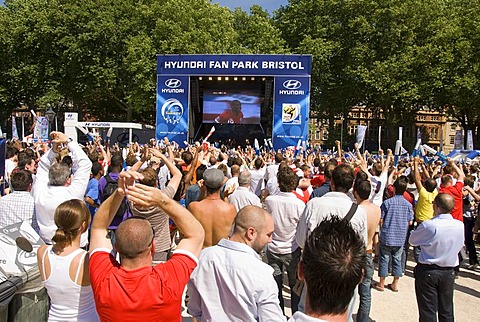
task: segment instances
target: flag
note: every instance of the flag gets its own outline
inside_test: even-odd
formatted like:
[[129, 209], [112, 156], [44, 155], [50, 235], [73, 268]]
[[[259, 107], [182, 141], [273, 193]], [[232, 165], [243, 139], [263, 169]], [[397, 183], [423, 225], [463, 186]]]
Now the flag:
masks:
[[210, 131], [204, 140], [204, 142], [208, 141], [208, 140], [215, 131], [215, 126], [212, 126], [211, 130]]
[[256, 152], [256, 155], [259, 156], [260, 154], [259, 142], [258, 141], [256, 137], [254, 140], [254, 148]]
[[106, 141], [109, 142], [110, 142], [110, 138], [113, 131], [113, 127], [112, 128], [111, 126], [107, 132]]
[[380, 126], [379, 125], [378, 132], [378, 150], [382, 149], [381, 148], [381, 131], [382, 127]]
[[43, 141], [47, 141], [48, 139], [48, 124], [49, 126], [48, 119], [45, 117], [36, 117], [36, 123], [35, 125], [33, 138], [37, 140]]
[[301, 144], [302, 140], [300, 139], [299, 139], [296, 146], [295, 145], [294, 152], [294, 157], [296, 157], [300, 149]]
[[468, 130], [467, 133], [467, 150], [473, 150], [474, 145], [473, 144], [473, 137], [472, 130]]
[[362, 147], [366, 132], [367, 126], [363, 125], [358, 125], [357, 129], [357, 133], [356, 142], [358, 145], [360, 150]]
[[420, 154], [419, 151], [419, 149], [421, 144], [421, 140], [422, 139], [418, 138], [412, 154], [413, 158], [414, 157]]
[[15, 116], [12, 116], [12, 139], [19, 139], [18, 133], [17, 131], [16, 120]]
[[454, 149], [459, 150], [463, 150], [464, 144], [464, 137], [463, 130], [456, 130], [454, 142]]

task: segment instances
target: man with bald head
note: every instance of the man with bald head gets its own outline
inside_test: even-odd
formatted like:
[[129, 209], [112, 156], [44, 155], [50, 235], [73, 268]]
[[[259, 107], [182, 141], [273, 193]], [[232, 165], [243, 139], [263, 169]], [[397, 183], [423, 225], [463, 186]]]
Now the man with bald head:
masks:
[[458, 265], [459, 260], [457, 255], [463, 246], [464, 240], [464, 228], [463, 223], [451, 216], [451, 212], [455, 204], [455, 198], [448, 193], [439, 193], [435, 198], [433, 203], [434, 213], [434, 219], [424, 221], [410, 234], [409, 243], [414, 246], [420, 246], [421, 250], [417, 265], [414, 270], [415, 280], [415, 289], [419, 313], [419, 321], [437, 321], [437, 311], [439, 321], [454, 321], [453, 296], [455, 276], [454, 267]]
[[247, 170], [240, 173], [237, 179], [239, 185], [237, 189], [230, 195], [228, 197], [229, 202], [233, 204], [238, 212], [239, 211], [246, 206], [251, 205], [255, 205], [261, 207], [261, 202], [259, 197], [250, 191], [251, 179], [251, 173]]
[[[133, 171], [124, 171], [119, 174], [119, 188], [107, 200], [102, 203], [94, 218], [91, 229], [90, 254], [89, 265], [91, 282], [98, 314], [101, 320], [108, 321], [142, 321], [180, 321], [182, 295], [191, 273], [198, 263], [198, 256], [203, 244], [204, 232], [201, 225], [190, 212], [156, 188], [134, 182], [144, 179], [143, 175]], [[115, 245], [114, 246], [120, 257], [120, 263], [117, 262], [111, 253], [112, 249], [111, 241], [107, 236], [107, 229], [122, 201], [125, 195], [139, 209], [147, 209], [158, 207], [171, 217], [184, 236], [170, 259], [163, 263], [151, 267], [155, 250], [154, 231], [148, 220], [142, 217], [131, 217], [122, 222], [117, 228]]]
[[223, 239], [215, 246], [203, 250], [200, 257], [199, 266], [194, 271], [188, 286], [190, 297], [188, 312], [199, 321], [285, 321], [278, 299], [276, 282], [273, 277], [273, 268], [262, 262], [259, 253], [271, 241], [274, 230], [274, 224], [272, 216], [260, 207], [254, 206], [247, 206], [240, 210], [235, 218], [233, 234], [230, 239]]

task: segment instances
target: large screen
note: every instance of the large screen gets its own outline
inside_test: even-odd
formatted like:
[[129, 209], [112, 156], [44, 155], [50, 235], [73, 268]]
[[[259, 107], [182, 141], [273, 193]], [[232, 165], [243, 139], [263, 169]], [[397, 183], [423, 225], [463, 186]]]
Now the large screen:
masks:
[[261, 108], [261, 90], [236, 90], [205, 90], [203, 97], [203, 123], [236, 124], [260, 124]]

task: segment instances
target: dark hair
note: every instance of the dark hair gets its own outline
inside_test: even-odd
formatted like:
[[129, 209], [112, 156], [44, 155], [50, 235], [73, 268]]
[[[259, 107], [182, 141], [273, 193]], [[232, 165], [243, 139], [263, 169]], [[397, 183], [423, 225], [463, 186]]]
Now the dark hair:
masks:
[[402, 175], [393, 183], [393, 185], [395, 189], [395, 194], [398, 195], [404, 195], [402, 194], [406, 191], [408, 184], [408, 179], [406, 176]]
[[345, 313], [353, 296], [356, 287], [362, 279], [362, 272], [366, 263], [365, 246], [362, 237], [354, 231], [350, 223], [336, 216], [333, 216], [322, 221], [312, 232], [306, 241], [302, 257], [304, 278], [307, 286], [307, 294], [311, 310], [316, 313], [324, 315], [336, 315]]
[[278, 171], [277, 176], [278, 185], [280, 189], [280, 191], [285, 192], [290, 192], [296, 189], [297, 185], [298, 187], [299, 178], [296, 174], [291, 168], [287, 166], [288, 167], [284, 167]]
[[255, 169], [259, 170], [260, 169], [262, 168], [263, 164], [264, 164], [262, 159], [258, 157], [257, 157], [254, 162]]
[[63, 163], [70, 167], [72, 166], [73, 162], [72, 157], [68, 155], [67, 155], [63, 157], [61, 161]]
[[206, 165], [202, 164], [201, 165], [197, 167], [196, 172], [196, 180], [198, 181], [203, 179], [203, 174], [207, 168]]
[[116, 153], [112, 156], [109, 168], [109, 172], [112, 172], [116, 170], [121, 171], [123, 168], [123, 163], [124, 161], [122, 156], [120, 153]]
[[17, 154], [18, 154], [18, 150], [15, 148], [11, 146], [7, 146], [6, 148], [5, 157], [6, 159], [10, 159], [11, 158]]
[[26, 153], [27, 152], [21, 151], [17, 156], [18, 161], [17, 163], [17, 167], [21, 169], [24, 169], [26, 165], [30, 165], [33, 159], [33, 161], [35, 160]]
[[97, 151], [93, 151], [88, 153], [88, 156], [92, 163], [98, 162], [99, 155]]
[[96, 162], [92, 164], [91, 172], [93, 175], [94, 176], [98, 175], [98, 174], [103, 168], [103, 166], [98, 162]]
[[186, 151], [181, 154], [181, 158], [182, 158], [186, 165], [190, 165], [193, 159], [193, 156], [191, 152], [187, 151]]
[[275, 159], [275, 163], [277, 163], [277, 164], [283, 161], [284, 159], [283, 154], [279, 153], [276, 153], [274, 159]]
[[432, 192], [436, 189], [437, 185], [437, 184], [436, 180], [432, 178], [428, 178], [425, 182], [425, 189], [429, 192], [431, 193]]
[[352, 188], [354, 180], [354, 174], [353, 170], [349, 165], [345, 164], [341, 164], [336, 166], [332, 173], [332, 181], [335, 187], [335, 191], [346, 193]]
[[125, 161], [127, 166], [132, 166], [138, 161], [136, 155], [132, 153], [130, 153], [126, 156], [126, 160]]
[[354, 183], [353, 190], [357, 193], [361, 200], [368, 200], [371, 192], [371, 183], [367, 180], [356, 179]]
[[332, 179], [332, 173], [336, 166], [336, 165], [331, 162], [329, 162], [325, 165], [324, 170], [324, 176], [329, 179]]
[[53, 250], [57, 254], [63, 251], [63, 249], [71, 244], [73, 239], [78, 235], [82, 233], [82, 223], [85, 222], [85, 229], [89, 226], [91, 218], [90, 213], [84, 202], [77, 199], [71, 199], [73, 200], [68, 200], [60, 204], [56, 209], [54, 215], [54, 221], [56, 226], [58, 227], [52, 239], [54, 243]]
[[27, 191], [29, 185], [33, 182], [32, 175], [29, 171], [22, 169], [17, 170], [19, 171], [12, 172], [11, 178], [10, 179], [10, 183], [14, 191]]

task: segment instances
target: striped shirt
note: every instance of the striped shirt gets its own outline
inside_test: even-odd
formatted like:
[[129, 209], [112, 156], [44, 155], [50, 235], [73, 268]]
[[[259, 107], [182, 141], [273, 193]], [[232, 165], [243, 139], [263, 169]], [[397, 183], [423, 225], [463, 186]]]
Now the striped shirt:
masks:
[[26, 221], [32, 226], [32, 219], [34, 215], [34, 199], [30, 193], [26, 191], [15, 191], [1, 198], [0, 199], [0, 227], [3, 227], [20, 222]]
[[381, 217], [383, 221], [380, 232], [380, 243], [387, 246], [403, 246], [405, 243], [409, 221], [413, 221], [413, 209], [411, 204], [401, 195], [395, 195], [395, 196], [384, 201], [381, 206]]

